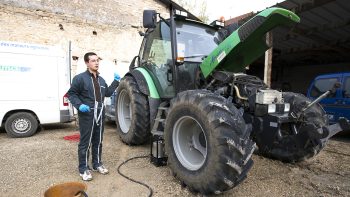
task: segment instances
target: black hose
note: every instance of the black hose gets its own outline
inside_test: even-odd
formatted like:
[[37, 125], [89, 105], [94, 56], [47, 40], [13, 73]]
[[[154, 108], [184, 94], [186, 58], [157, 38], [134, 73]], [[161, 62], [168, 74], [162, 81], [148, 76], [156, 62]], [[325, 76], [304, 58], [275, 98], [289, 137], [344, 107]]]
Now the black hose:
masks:
[[145, 155], [143, 156], [136, 156], [128, 159], [123, 162], [118, 166], [117, 170], [120, 175], [129, 180], [133, 182], [141, 185], [145, 187], [149, 190], [149, 194], [148, 197], [151, 197], [153, 195], [153, 191], [151, 187], [148, 185], [139, 181], [133, 179], [127, 176], [120, 172], [120, 170], [121, 166], [122, 166], [128, 162], [135, 159], [145, 158], [149, 158], [149, 155]]

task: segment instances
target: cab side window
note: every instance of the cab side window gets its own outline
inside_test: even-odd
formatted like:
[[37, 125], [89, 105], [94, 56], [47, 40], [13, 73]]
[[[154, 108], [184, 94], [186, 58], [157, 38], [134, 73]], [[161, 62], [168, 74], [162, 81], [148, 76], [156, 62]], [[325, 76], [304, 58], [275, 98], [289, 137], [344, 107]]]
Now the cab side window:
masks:
[[[311, 90], [311, 96], [314, 97], [318, 97], [327, 91], [332, 89], [334, 86], [334, 84], [339, 80], [336, 78], [329, 78], [325, 79], [319, 79], [316, 81], [315, 82]], [[331, 98], [336, 96], [336, 93], [332, 93], [326, 96]]]
[[142, 59], [152, 63], [156, 66], [160, 67], [159, 66], [166, 63], [168, 59], [171, 59], [171, 48], [170, 33], [170, 29], [165, 23], [161, 22], [162, 23], [157, 24], [156, 28], [151, 30], [147, 38], [146, 47], [143, 54], [142, 55]]
[[159, 93], [161, 97], [173, 97], [175, 93], [172, 81], [169, 78], [169, 69], [171, 68], [169, 64], [172, 60], [171, 45], [170, 28], [165, 22], [161, 22], [157, 24], [156, 28], [149, 30], [142, 59], [146, 66], [151, 72]]
[[344, 80], [344, 84], [343, 97], [346, 98], [350, 98], [350, 77], [346, 77]]

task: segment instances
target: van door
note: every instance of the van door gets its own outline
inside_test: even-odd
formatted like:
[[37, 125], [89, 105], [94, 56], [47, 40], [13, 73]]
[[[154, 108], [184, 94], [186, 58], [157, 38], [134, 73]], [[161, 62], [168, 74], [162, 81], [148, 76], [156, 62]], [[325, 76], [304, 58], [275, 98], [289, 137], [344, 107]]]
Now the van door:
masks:
[[[333, 88], [335, 83], [337, 82], [341, 82], [341, 80], [342, 74], [334, 74], [330, 75], [326, 75], [320, 76], [315, 79], [308, 92], [308, 97], [314, 100], [315, 99], [327, 91]], [[342, 98], [340, 89], [336, 89], [338, 90], [334, 93], [329, 94], [326, 98], [322, 99], [320, 103], [323, 107], [325, 110], [328, 116], [330, 123], [334, 123], [338, 120], [339, 116], [338, 112], [342, 104], [341, 103]]]
[[339, 116], [342, 116], [348, 118], [346, 119], [350, 119], [350, 73], [347, 73], [343, 74], [342, 88], [341, 91], [342, 100], [340, 101], [342, 106], [339, 109]]

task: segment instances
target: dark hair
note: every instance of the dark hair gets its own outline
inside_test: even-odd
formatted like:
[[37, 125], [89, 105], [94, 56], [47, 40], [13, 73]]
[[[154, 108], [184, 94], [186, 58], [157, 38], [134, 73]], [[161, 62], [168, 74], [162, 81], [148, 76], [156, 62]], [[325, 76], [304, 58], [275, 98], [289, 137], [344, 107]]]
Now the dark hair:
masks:
[[89, 56], [91, 56], [96, 55], [97, 57], [97, 54], [93, 52], [89, 52], [84, 55], [84, 60], [85, 62], [89, 62]]

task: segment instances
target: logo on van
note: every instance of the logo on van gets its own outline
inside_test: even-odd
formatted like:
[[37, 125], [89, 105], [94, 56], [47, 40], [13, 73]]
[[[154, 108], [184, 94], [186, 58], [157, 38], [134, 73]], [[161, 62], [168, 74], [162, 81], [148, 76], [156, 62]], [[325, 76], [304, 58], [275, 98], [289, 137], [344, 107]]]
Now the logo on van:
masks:
[[23, 48], [28, 48], [34, 50], [49, 50], [49, 48], [45, 46], [35, 45], [17, 43], [5, 42], [1, 42], [0, 45], [2, 47], [8, 47]]
[[0, 65], [0, 71], [15, 72], [28, 72], [32, 69], [30, 67], [16, 66]]

